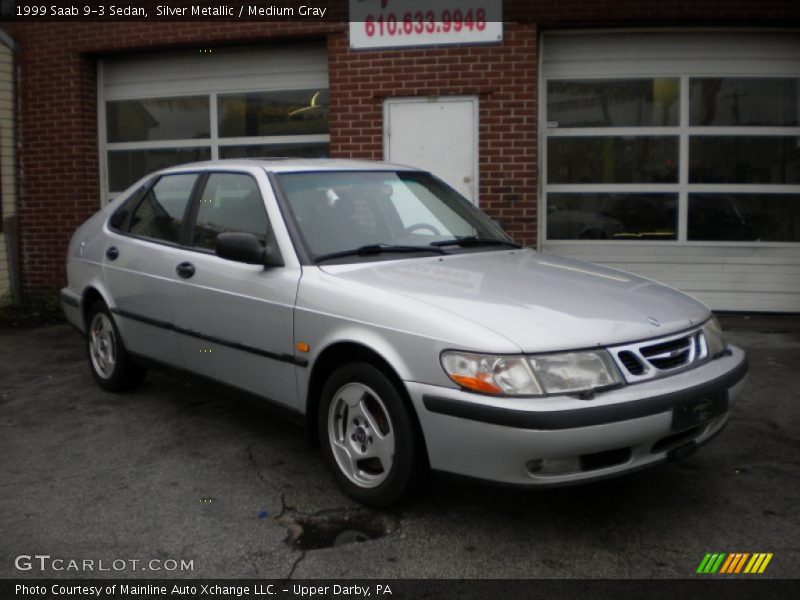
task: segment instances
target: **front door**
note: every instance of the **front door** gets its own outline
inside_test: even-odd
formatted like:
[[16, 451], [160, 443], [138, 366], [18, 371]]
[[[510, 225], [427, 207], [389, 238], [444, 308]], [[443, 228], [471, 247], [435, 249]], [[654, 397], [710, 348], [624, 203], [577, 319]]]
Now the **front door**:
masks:
[[437, 97], [433, 98], [407, 98], [387, 99], [384, 106], [384, 124], [385, 128], [384, 147], [385, 160], [395, 163], [417, 167], [432, 172], [474, 203], [478, 204], [477, 185], [477, 147], [478, 99], [473, 97]]
[[234, 172], [211, 172], [192, 212], [194, 227], [180, 261], [185, 267], [178, 274], [174, 297], [175, 309], [175, 328], [181, 352], [188, 369], [293, 408], [297, 407], [293, 331], [293, 308], [301, 272], [299, 268], [285, 267], [269, 268], [222, 259], [214, 254], [217, 234], [231, 231], [253, 233], [265, 244], [268, 237], [269, 223], [258, 181], [253, 174]]

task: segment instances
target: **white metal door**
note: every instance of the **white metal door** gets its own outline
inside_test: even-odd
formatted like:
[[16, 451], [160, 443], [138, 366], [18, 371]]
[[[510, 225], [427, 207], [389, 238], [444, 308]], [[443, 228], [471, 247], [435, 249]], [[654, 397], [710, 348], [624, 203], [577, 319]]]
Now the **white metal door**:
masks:
[[437, 97], [433, 98], [401, 98], [387, 99], [384, 108], [384, 156], [387, 161], [421, 168], [430, 171], [445, 181], [474, 203], [478, 204], [477, 185], [477, 147], [478, 99], [473, 97]]

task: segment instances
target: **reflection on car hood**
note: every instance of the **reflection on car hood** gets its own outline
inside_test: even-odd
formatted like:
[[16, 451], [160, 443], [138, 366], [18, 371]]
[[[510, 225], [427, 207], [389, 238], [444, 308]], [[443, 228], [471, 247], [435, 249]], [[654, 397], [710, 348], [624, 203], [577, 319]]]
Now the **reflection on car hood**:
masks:
[[509, 339], [527, 353], [593, 347], [645, 339], [679, 331], [701, 323], [710, 316], [710, 311], [704, 304], [672, 288], [623, 272], [580, 261], [524, 250], [456, 254], [452, 256], [321, 266], [326, 273], [347, 280], [393, 292], [403, 297], [432, 305], [484, 326]]

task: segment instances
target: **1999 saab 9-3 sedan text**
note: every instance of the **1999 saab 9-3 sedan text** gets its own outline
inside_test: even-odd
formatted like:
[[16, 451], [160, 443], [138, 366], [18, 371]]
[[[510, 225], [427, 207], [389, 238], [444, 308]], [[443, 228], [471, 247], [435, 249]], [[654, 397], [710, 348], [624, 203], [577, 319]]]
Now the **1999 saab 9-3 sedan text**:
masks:
[[187, 370], [239, 388], [292, 410], [315, 434], [338, 482], [351, 497], [368, 504], [387, 505], [404, 496], [427, 468], [509, 484], [538, 485], [574, 483], [623, 473], [690, 452], [723, 429], [748, 369], [743, 351], [726, 343], [707, 306], [669, 287], [623, 272], [521, 248], [477, 208], [429, 173], [391, 164], [329, 160], [242, 160], [183, 165], [147, 177], [83, 224], [73, 236], [68, 252], [68, 285], [60, 295], [68, 320], [85, 333], [91, 373], [103, 389], [126, 390], [142, 381], [147, 365], [158, 363]]

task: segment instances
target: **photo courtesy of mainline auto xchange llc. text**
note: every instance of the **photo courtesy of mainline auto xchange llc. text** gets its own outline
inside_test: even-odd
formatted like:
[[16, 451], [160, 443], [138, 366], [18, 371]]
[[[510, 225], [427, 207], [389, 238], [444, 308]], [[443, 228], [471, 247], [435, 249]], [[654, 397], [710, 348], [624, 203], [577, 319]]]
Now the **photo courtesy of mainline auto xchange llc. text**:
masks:
[[[189, 584], [181, 583], [101, 583], [88, 585], [80, 583], [54, 583], [29, 585], [20, 583], [13, 585], [16, 597], [94, 597], [98, 598], [109, 597], [149, 598], [156, 597], [196, 597], [237, 598], [281, 596], [299, 598], [321, 598], [340, 597], [345, 598], [392, 597], [394, 593], [389, 583], [365, 583], [349, 585], [338, 583], [326, 585], [304, 584], [283, 582], [279, 583], [246, 583], [230, 582]], [[395, 586], [396, 591], [402, 589]]]
[[[798, 576], [800, 429], [800, 49], [800, 4], [781, 0], [746, 1], [724, 8], [714, 2], [519, 2], [515, 0], [356, 0], [308, 2], [0, 3], [0, 597], [57, 597], [138, 596], [174, 596], [172, 585], [197, 587], [188, 595], [312, 596], [367, 597], [455, 593], [527, 595], [530, 580], [664, 580], [775, 587]], [[79, 14], [49, 15], [52, 7], [79, 8]]]

